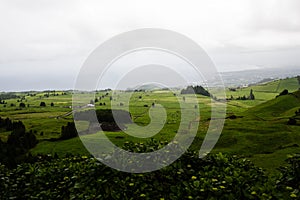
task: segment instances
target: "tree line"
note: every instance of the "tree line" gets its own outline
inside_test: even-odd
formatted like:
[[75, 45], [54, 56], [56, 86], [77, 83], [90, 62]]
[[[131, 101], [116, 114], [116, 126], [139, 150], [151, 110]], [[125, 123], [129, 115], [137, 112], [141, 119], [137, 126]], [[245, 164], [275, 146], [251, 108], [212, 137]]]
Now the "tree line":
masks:
[[17, 160], [23, 155], [27, 153], [29, 149], [35, 147], [38, 142], [35, 135], [34, 134], [31, 129], [29, 132], [26, 131], [25, 126], [21, 121], [12, 121], [11, 119], [7, 118], [4, 119], [0, 117], [0, 130], [8, 131], [12, 131], [11, 132], [8, 137], [6, 142], [5, 142], [0, 139], [0, 162], [7, 165], [7, 166], [12, 167], [16, 165], [17, 164]]
[[197, 85], [198, 86], [189, 86], [185, 89], [183, 89], [181, 90], [181, 94], [199, 94], [210, 97], [211, 95], [206, 89], [201, 86]]

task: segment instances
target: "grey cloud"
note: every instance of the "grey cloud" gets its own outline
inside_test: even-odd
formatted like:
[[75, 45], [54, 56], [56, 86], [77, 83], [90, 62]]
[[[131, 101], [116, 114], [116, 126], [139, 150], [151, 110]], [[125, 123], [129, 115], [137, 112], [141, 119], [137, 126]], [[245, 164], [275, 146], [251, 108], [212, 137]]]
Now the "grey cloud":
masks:
[[[0, 80], [1, 90], [7, 90], [11, 88], [33, 88], [37, 86], [26, 80], [33, 79], [39, 79], [40, 74], [36, 73], [37, 68], [42, 74], [44, 82], [43, 87], [48, 88], [59, 84], [62, 89], [71, 87], [77, 73], [85, 59], [99, 44], [117, 34], [135, 29], [149, 27], [170, 29], [182, 33], [199, 43], [209, 54], [213, 58], [220, 69], [227, 71], [243, 68], [276, 66], [299, 65], [300, 25], [300, 0], [272, 1], [250, 0], [242, 1], [238, 0], [220, 1], [216, 0], [204, 1], [191, 1], [187, 2], [170, 0], [161, 1], [157, 0], [146, 2], [137, 0], [129, 1], [90, 1], [68, 0], [56, 1], [48, 0], [42, 1], [36, 0], [18, 1], [2, 0], [0, 10], [0, 65], [1, 71]], [[16, 74], [21, 70], [35, 72], [24, 77]], [[18, 83], [7, 80], [19, 79]], [[74, 77], [72, 81], [68, 81], [70, 77]], [[54, 79], [55, 73], [58, 78]]]

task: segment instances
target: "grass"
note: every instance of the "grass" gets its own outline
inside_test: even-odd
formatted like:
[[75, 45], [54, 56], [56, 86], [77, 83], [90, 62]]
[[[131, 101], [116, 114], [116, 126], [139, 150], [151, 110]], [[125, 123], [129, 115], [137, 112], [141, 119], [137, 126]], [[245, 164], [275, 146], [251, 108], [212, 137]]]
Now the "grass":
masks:
[[[249, 158], [257, 164], [270, 172], [275, 173], [276, 168], [282, 164], [288, 154], [299, 152], [300, 148], [293, 144], [300, 145], [300, 126], [288, 126], [286, 123], [289, 117], [293, 116], [295, 111], [300, 108], [300, 100], [292, 95], [288, 95], [275, 98], [283, 89], [288, 89], [290, 92], [298, 90], [299, 86], [296, 78], [290, 78], [253, 86], [246, 88], [237, 89], [237, 91], [226, 91], [227, 97], [249, 96], [251, 88], [256, 98], [255, 100], [231, 100], [227, 102], [227, 115], [234, 115], [242, 117], [235, 119], [227, 119], [221, 137], [212, 152], [220, 152], [244, 155]], [[27, 130], [33, 130], [40, 141], [36, 147], [30, 151], [34, 154], [43, 153], [43, 154], [54, 153], [61, 155], [68, 153], [79, 154], [88, 154], [80, 139], [76, 138], [63, 141], [51, 142], [44, 139], [55, 138], [60, 136], [61, 126], [65, 125], [72, 120], [72, 116], [56, 119], [55, 117], [71, 111], [72, 97], [70, 92], [62, 96], [63, 92], [57, 91], [58, 96], [52, 96], [46, 97], [44, 92], [32, 92], [36, 96], [29, 96], [25, 94], [25, 100], [21, 100], [30, 106], [22, 109], [18, 107], [18, 99], [8, 99], [6, 107], [0, 104], [0, 116], [22, 121], [25, 125]], [[183, 102], [183, 95], [180, 95], [180, 91], [176, 91], [176, 96], [171, 92], [167, 91], [139, 92], [135, 93], [131, 96], [129, 106], [125, 100], [129, 97], [127, 93], [116, 91], [116, 99], [111, 102], [109, 98], [111, 91], [107, 96], [105, 92], [97, 92], [95, 97], [102, 97], [96, 105], [96, 109], [109, 109], [112, 103], [117, 109], [127, 109], [128, 105], [133, 121], [141, 127], [134, 125], [127, 125], [129, 130], [138, 134], [140, 128], [145, 128], [151, 121], [149, 115], [152, 103], [156, 105], [161, 105], [165, 108], [167, 116], [164, 127], [153, 137], [163, 141], [171, 141], [177, 132], [181, 118], [181, 112], [178, 100]], [[199, 151], [209, 125], [211, 99], [200, 95], [196, 96], [199, 102], [196, 109], [195, 104], [189, 95], [184, 95], [187, 107], [183, 109], [191, 117], [195, 120], [200, 120], [197, 135], [190, 149]], [[136, 138], [124, 132], [105, 132], [106, 135], [115, 145], [120, 146], [126, 141], [143, 142], [148, 139]], [[97, 140], [104, 133], [100, 133], [82, 136], [89, 141]], [[0, 138], [5, 141], [9, 133], [2, 130], [0, 134]], [[46, 103], [47, 107], [39, 107], [41, 101]], [[200, 117], [195, 114], [197, 108], [200, 110]], [[16, 104], [15, 108], [10, 106], [11, 103]], [[54, 107], [50, 107], [51, 102], [54, 102]], [[100, 102], [107, 104], [99, 106]]]
[[285, 118], [290, 117], [294, 115], [293, 111], [295, 112], [300, 105], [300, 99], [295, 96], [296, 93], [296, 95], [300, 95], [300, 94], [299, 90], [298, 92], [292, 94], [281, 96], [265, 103], [259, 105], [253, 108], [249, 109], [249, 113], [258, 116], [262, 118], [277, 118], [281, 117]]

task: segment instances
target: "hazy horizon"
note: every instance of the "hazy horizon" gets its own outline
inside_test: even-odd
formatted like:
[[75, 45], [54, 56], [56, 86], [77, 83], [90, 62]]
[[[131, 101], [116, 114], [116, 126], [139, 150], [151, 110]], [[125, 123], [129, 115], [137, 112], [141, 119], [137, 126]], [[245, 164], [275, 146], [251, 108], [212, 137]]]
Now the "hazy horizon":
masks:
[[[222, 78], [224, 83], [225, 87], [232, 87], [242, 86], [246, 84], [254, 84], [265, 79], [269, 78], [274, 80], [279, 79], [289, 78], [293, 77], [300, 76], [300, 68], [296, 67], [295, 67], [284, 68], [286, 69], [278, 68], [250, 69], [230, 71], [220, 72]], [[45, 91], [49, 90], [64, 91], [71, 91], [75, 89], [73, 87], [67, 88], [56, 88], [52, 87], [54, 88], [44, 88], [40, 89], [30, 88], [22, 90], [0, 90], [0, 92], [14, 92]], [[122, 88], [122, 90], [133, 89], [141, 85], [133, 85], [131, 86]], [[171, 88], [176, 88], [178, 87], [183, 88], [187, 86], [188, 85], [175, 85]], [[104, 87], [100, 88], [96, 89], [99, 90], [111, 89], [111, 87]], [[203, 85], [200, 83], [198, 82], [199, 85]], [[191, 85], [195, 85], [196, 83], [195, 84], [191, 84]]]

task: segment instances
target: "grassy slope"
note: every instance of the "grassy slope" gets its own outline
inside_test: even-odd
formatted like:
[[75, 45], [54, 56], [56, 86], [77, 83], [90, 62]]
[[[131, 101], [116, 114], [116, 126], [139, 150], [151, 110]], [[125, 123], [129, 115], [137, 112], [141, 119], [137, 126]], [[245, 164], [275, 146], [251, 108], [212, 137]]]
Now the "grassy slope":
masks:
[[282, 118], [289, 117], [293, 116], [295, 111], [297, 107], [300, 107], [300, 92], [298, 91], [287, 95], [281, 96], [265, 103], [259, 105], [255, 107], [248, 110], [248, 113], [252, 115], [260, 117], [264, 119], [274, 118], [275, 119], [282, 117]]
[[300, 87], [298, 83], [297, 78], [286, 78], [288, 79], [283, 79], [270, 82], [262, 84], [251, 86], [244, 88], [237, 89], [237, 91], [233, 92], [228, 90], [227, 92], [226, 90], [227, 97], [233, 96], [234, 98], [245, 95], [245, 96], [249, 96], [250, 92], [252, 88], [257, 101], [254, 103], [258, 104], [265, 101], [272, 99], [282, 91], [287, 88], [290, 92], [296, 91]]
[[[300, 151], [299, 147], [292, 147], [293, 144], [299, 144], [300, 138], [300, 128], [296, 126], [290, 126], [286, 125], [287, 119], [294, 114], [294, 112], [300, 105], [298, 99], [291, 95], [284, 96], [274, 99], [283, 88], [292, 91], [296, 89], [297, 79], [287, 79], [271, 82], [263, 85], [253, 86], [250, 88], [243, 88], [236, 92], [227, 92], [229, 96], [233, 94], [237, 96], [247, 95], [252, 87], [256, 96], [256, 101], [230, 101], [227, 106], [228, 114], [235, 114], [244, 117], [233, 120], [227, 119], [220, 139], [213, 152], [219, 152], [219, 151], [246, 155], [256, 163], [256, 164], [273, 172], [275, 168], [282, 164], [288, 154]], [[51, 151], [52, 152], [73, 152], [82, 153], [80, 141], [76, 138], [68, 141], [64, 141], [54, 145], [49, 145], [49, 142], [40, 143], [33, 151], [35, 153]], [[173, 112], [176, 111], [176, 106], [174, 106], [172, 96], [165, 94], [154, 95], [155, 93], [148, 96], [143, 96], [143, 102], [133, 99], [134, 105], [130, 111], [135, 115], [139, 115], [144, 112], [141, 107], [145, 102], [150, 103], [156, 99], [160, 99], [161, 103], [168, 107], [168, 110], [174, 109]], [[204, 119], [200, 121], [199, 132], [192, 147], [196, 150], [199, 149], [209, 123], [205, 119], [209, 118], [209, 113], [206, 109], [209, 102], [208, 98], [199, 97], [200, 102], [201, 118]], [[106, 133], [111, 140], [118, 145], [120, 145], [127, 140], [141, 141], [138, 139], [134, 139], [121, 132], [117, 133]], [[168, 125], [163, 133], [162, 140], [170, 140], [169, 134], [176, 130], [176, 126]], [[136, 122], [142, 124], [149, 121], [147, 113], [136, 119]], [[67, 148], [71, 142], [77, 148]], [[123, 139], [116, 139], [116, 135], [126, 137]], [[164, 95], [163, 99], [160, 95]]]
[[256, 164], [272, 171], [277, 167], [282, 164], [288, 154], [300, 152], [300, 148], [296, 146], [300, 146], [300, 126], [293, 126], [287, 125], [288, 118], [293, 116], [296, 110], [300, 109], [300, 90], [292, 94], [279, 97], [258, 105], [239, 114], [245, 117], [234, 120], [227, 120], [220, 140], [215, 151], [219, 150], [241, 154], [248, 155]]
[[[38, 92], [36, 96], [26, 96], [26, 99], [22, 101], [26, 104], [26, 108], [19, 108], [19, 104], [18, 99], [14, 99], [6, 100], [7, 104], [5, 108], [4, 105], [0, 105], [0, 117], [8, 117], [14, 120], [21, 120], [25, 125], [27, 130], [32, 130], [37, 132], [38, 139], [42, 139], [58, 137], [62, 126], [73, 119], [62, 119], [58, 120], [54, 118], [54, 117], [70, 111], [71, 109], [66, 107], [71, 106], [71, 95], [61, 95], [61, 91], [59, 96], [51, 96], [47, 99], [44, 95], [45, 93]], [[39, 106], [42, 101], [46, 103], [47, 107], [41, 107]], [[54, 107], [50, 107], [51, 102], [54, 102]], [[17, 105], [11, 108], [10, 104], [14, 104]], [[43, 131], [43, 136], [39, 135]], [[3, 138], [0, 133], [0, 137], [5, 140], [5, 138]]]
[[[295, 109], [300, 107], [299, 101], [290, 95], [281, 97], [274, 99], [276, 95], [284, 89], [294, 91], [299, 88], [296, 78], [291, 78], [272, 82], [240, 89], [236, 92], [226, 91], [228, 97], [248, 96], [251, 88], [253, 89], [256, 100], [236, 101], [238, 100], [229, 101], [227, 105], [227, 111], [228, 115], [233, 114], [244, 117], [233, 120], [227, 119], [220, 139], [216, 147], [213, 152], [225, 152], [243, 154], [250, 157], [256, 164], [272, 171], [283, 162], [287, 154], [300, 151], [299, 147], [288, 147], [293, 144], [299, 144], [300, 139], [299, 135], [300, 131], [299, 127], [285, 125], [288, 117], [293, 116]], [[26, 103], [30, 104], [29, 108], [20, 109], [16, 107], [12, 107], [8, 106], [5, 108], [0, 105], [0, 116], [7, 116], [15, 120], [22, 120], [27, 129], [31, 129], [36, 130], [38, 139], [42, 139], [54, 137], [58, 137], [61, 127], [73, 118], [61, 119], [49, 118], [49, 116], [56, 116], [70, 111], [70, 109], [65, 107], [71, 105], [71, 94], [56, 96], [44, 97], [44, 93], [37, 93], [36, 97], [26, 97]], [[149, 123], [148, 108], [144, 107], [145, 104], [149, 105], [153, 102], [159, 103], [163, 105], [167, 108], [168, 116], [168, 122], [162, 131], [156, 137], [161, 140], [171, 140], [176, 131], [180, 120], [177, 113], [179, 108], [172, 93], [161, 92], [138, 93], [133, 96], [131, 100], [130, 111], [134, 117], [135, 122], [141, 125], [146, 125]], [[52, 153], [56, 152], [59, 154], [71, 153], [88, 154], [78, 137], [67, 141], [53, 142], [42, 141], [32, 151], [34, 154], [39, 153]], [[206, 97], [198, 96], [201, 115], [201, 119], [198, 134], [192, 147], [196, 150], [198, 150], [205, 135], [208, 125], [207, 119], [211, 116], [209, 106], [210, 100]], [[106, 134], [114, 144], [120, 145], [126, 141], [131, 140], [139, 142], [143, 140], [127, 135], [122, 132], [110, 132]], [[106, 97], [99, 102], [105, 102], [107, 106], [96, 106], [100, 109], [110, 108], [110, 99]], [[53, 107], [40, 108], [39, 103], [44, 100], [48, 106], [52, 101], [56, 105]], [[15, 98], [7, 101], [9, 103], [19, 104]], [[1, 133], [0, 136], [4, 141], [7, 136], [7, 133]], [[40, 136], [40, 131], [44, 131], [44, 136]], [[104, 95], [99, 92], [97, 96]], [[137, 98], [142, 94], [142, 99]], [[124, 137], [119, 139], [118, 135]]]
[[[300, 126], [293, 126], [287, 125], [288, 118], [294, 116], [296, 110], [300, 109], [300, 90], [290, 95], [281, 96], [275, 99], [260, 105], [254, 108], [249, 110], [249, 115], [252, 116], [261, 118], [261, 120], [265, 120], [265, 123], [269, 125], [266, 127], [274, 127], [273, 130], [271, 128], [271, 136], [269, 139], [273, 148], [269, 148], [273, 151], [267, 152], [269, 153], [262, 152], [253, 156], [253, 160], [258, 164], [266, 168], [271, 168], [278, 167], [282, 162], [286, 158], [287, 154], [300, 153]], [[265, 137], [265, 135], [260, 135], [260, 137]]]

